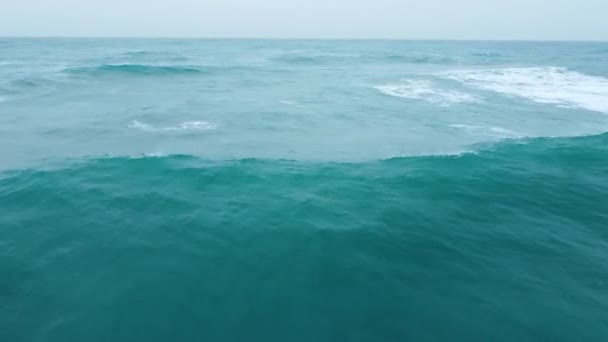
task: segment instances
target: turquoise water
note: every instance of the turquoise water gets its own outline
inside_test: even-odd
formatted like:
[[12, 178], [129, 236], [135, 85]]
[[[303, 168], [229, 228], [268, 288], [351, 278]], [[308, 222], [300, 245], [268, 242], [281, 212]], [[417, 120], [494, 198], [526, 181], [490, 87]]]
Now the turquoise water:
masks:
[[0, 47], [0, 341], [603, 341], [608, 339], [608, 151], [608, 65], [608, 43], [184, 40], [2, 39]]

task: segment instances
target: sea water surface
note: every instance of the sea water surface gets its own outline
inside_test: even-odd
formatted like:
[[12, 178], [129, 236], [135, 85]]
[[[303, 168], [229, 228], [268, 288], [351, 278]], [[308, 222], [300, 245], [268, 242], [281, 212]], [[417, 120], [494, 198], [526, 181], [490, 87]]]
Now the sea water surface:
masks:
[[608, 341], [608, 132], [608, 43], [383, 41], [108, 39], [10, 39], [0, 39], [0, 341]]

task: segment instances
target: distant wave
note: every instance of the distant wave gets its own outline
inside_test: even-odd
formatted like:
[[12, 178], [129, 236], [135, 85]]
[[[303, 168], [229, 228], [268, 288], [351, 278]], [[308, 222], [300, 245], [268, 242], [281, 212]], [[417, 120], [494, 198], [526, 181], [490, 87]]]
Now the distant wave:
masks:
[[289, 50], [274, 54], [268, 57], [268, 61], [281, 64], [292, 64], [296, 65], [303, 64], [318, 64], [338, 62], [338, 63], [351, 62], [355, 62], [364, 57], [359, 54], [352, 52], [329, 51], [311, 50]]
[[599, 50], [594, 50], [590, 52], [592, 53], [607, 54], [608, 54], [608, 49], [597, 49]]
[[452, 64], [458, 61], [454, 58], [437, 54], [386, 54], [380, 59], [387, 61], [397, 62], [401, 63], [418, 64]]
[[503, 57], [503, 55], [499, 53], [495, 52], [476, 52], [471, 54], [474, 56], [479, 57], [494, 58], [498, 58]]
[[321, 53], [314, 51], [299, 51], [295, 52], [289, 52], [270, 59], [273, 62], [288, 64], [307, 64], [339, 62], [390, 62], [408, 64], [451, 64], [457, 62], [457, 59], [451, 57], [438, 54], [408, 53], [401, 54], [397, 53], [382, 54], [362, 55], [363, 54], [331, 53], [327, 52]]
[[273, 63], [274, 62], [278, 62], [288, 64], [312, 64], [320, 62], [320, 58], [316, 57], [309, 56], [295, 55], [284, 55], [278, 57], [272, 58]]
[[30, 88], [35, 87], [41, 85], [46, 82], [48, 82], [48, 80], [42, 79], [38, 79], [31, 78], [27, 79], [23, 79], [13, 80], [10, 84], [11, 86], [19, 88]]
[[431, 81], [425, 80], [411, 80], [405, 80], [398, 84], [391, 84], [374, 87], [378, 90], [387, 95], [393, 96], [406, 99], [421, 100], [442, 106], [449, 106], [453, 104], [476, 102], [480, 100], [473, 95], [453, 90], [445, 89], [435, 86]]
[[37, 96], [50, 93], [56, 90], [59, 85], [63, 82], [62, 78], [55, 75], [43, 76], [28, 76], [20, 79], [6, 80], [0, 80], [0, 92], [6, 101], [7, 100], [7, 96], [12, 99], [27, 97]]
[[101, 56], [91, 60], [92, 63], [104, 65], [138, 64], [146, 64], [157, 65], [163, 63], [170, 63], [168, 64], [183, 62], [187, 61], [188, 59], [187, 55], [183, 55], [175, 52], [165, 51], [156, 51], [152, 50], [150, 51], [143, 50], [139, 51], [131, 51], [113, 54], [106, 56]]
[[122, 74], [145, 75], [157, 75], [161, 76], [163, 75], [196, 74], [205, 73], [204, 69], [196, 67], [180, 66], [163, 66], [139, 64], [105, 64], [99, 66], [75, 68], [66, 69], [65, 71], [72, 74]]
[[128, 128], [151, 132], [166, 131], [200, 131], [213, 130], [217, 128], [217, 125], [210, 123], [206, 121], [189, 121], [183, 122], [176, 126], [172, 126], [158, 127], [145, 123], [135, 120], [129, 123]]
[[133, 51], [122, 53], [121, 56], [128, 57], [138, 58], [147, 57], [162, 57], [173, 56], [172, 54], [168, 52], [158, 51], [148, 51], [142, 50], [140, 51]]
[[526, 98], [535, 102], [573, 108], [581, 108], [593, 111], [608, 113], [608, 78], [588, 75], [558, 67], [536, 67], [534, 68], [514, 68], [479, 70], [461, 70], [442, 73], [440, 76], [461, 82], [467, 85], [504, 94]]

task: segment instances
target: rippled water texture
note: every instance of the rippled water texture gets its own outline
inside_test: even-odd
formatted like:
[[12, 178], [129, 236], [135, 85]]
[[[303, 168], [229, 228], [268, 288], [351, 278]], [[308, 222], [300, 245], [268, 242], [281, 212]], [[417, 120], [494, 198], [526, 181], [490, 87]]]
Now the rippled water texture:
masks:
[[185, 40], [1, 39], [0, 50], [0, 341], [608, 341], [608, 112], [608, 43]]

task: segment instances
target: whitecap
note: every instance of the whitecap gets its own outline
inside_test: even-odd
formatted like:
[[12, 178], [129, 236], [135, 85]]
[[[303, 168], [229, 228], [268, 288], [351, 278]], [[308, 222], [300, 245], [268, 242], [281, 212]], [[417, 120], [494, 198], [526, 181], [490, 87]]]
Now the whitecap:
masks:
[[417, 100], [422, 100], [442, 106], [449, 106], [453, 104], [476, 102], [480, 100], [473, 95], [458, 91], [446, 89], [434, 86], [432, 82], [427, 80], [411, 80], [405, 80], [399, 84], [391, 84], [374, 87], [378, 90], [387, 95], [408, 99]]
[[[211, 130], [217, 128], [217, 125], [210, 123], [206, 121], [190, 121], [186, 122], [180, 123], [177, 129], [188, 130]], [[168, 127], [168, 129], [175, 129], [172, 127]]]
[[467, 85], [504, 94], [526, 98], [535, 102], [571, 108], [580, 108], [600, 112], [608, 113], [608, 78], [588, 75], [558, 67], [536, 67], [534, 68], [514, 68], [479, 70], [460, 70], [441, 73], [439, 76], [449, 79], [458, 81]]
[[158, 158], [162, 158], [168, 156], [168, 155], [163, 153], [157, 152], [153, 152], [155, 153], [143, 153], [139, 155], [131, 156], [128, 157], [128, 159], [139, 159]]
[[129, 123], [128, 128], [143, 130], [148, 130], [152, 127], [150, 125], [142, 123], [136, 120], [134, 120]]
[[500, 127], [491, 127], [479, 125], [453, 124], [448, 126], [449, 127], [466, 131], [467, 133], [471, 135], [486, 136], [498, 138], [519, 138], [527, 136], [522, 133], [514, 131]]
[[167, 157], [168, 155], [168, 154], [160, 152], [153, 152], [151, 153], [144, 153], [143, 156], [145, 158], [160, 158]]
[[137, 129], [143, 131], [155, 132], [162, 131], [203, 131], [216, 129], [218, 125], [204, 121], [189, 121], [183, 122], [175, 126], [156, 127], [136, 120], [134, 120], [129, 123], [128, 128]]

